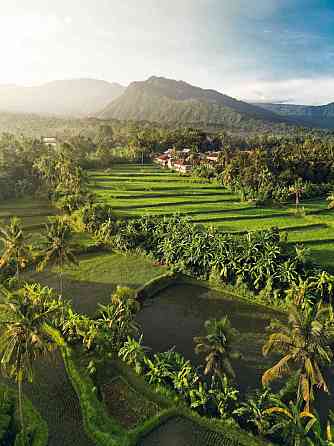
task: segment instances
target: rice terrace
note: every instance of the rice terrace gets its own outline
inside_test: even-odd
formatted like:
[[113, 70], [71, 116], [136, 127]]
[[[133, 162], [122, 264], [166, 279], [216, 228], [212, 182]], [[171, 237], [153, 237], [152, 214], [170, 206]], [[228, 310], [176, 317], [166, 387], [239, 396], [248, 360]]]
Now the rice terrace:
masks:
[[166, 169], [162, 169], [154, 165], [132, 165], [117, 165], [106, 172], [92, 172], [90, 177], [94, 190], [99, 198], [112, 206], [119, 216], [160, 215], [160, 216], [178, 214], [186, 217], [192, 222], [215, 227], [222, 231], [232, 233], [260, 230], [276, 226], [283, 232], [287, 234], [289, 242], [302, 244], [309, 248], [313, 258], [327, 267], [334, 268], [334, 222], [334, 213], [328, 209], [326, 200], [307, 200], [302, 203], [306, 215], [296, 217], [294, 205], [290, 203], [275, 207], [247, 205], [241, 202], [238, 194], [232, 193], [213, 182], [208, 184], [200, 179], [195, 180]]
[[[75, 324], [69, 318], [65, 331], [72, 341], [82, 336], [85, 344], [91, 342], [88, 334], [79, 334], [91, 318], [101, 314], [105, 320], [111, 295], [135, 293], [144, 303], [136, 318], [142, 329], [146, 345], [155, 352], [156, 368], [164, 358], [160, 351], [168, 352], [164, 361], [182, 361], [178, 367], [188, 367], [189, 361], [197, 367], [201, 366], [201, 358], [194, 353], [194, 339], [205, 334], [205, 321], [227, 316], [239, 334], [234, 346], [239, 355], [231, 359], [238, 381], [239, 396], [243, 398], [255, 391], [263, 373], [271, 366], [271, 359], [262, 357], [262, 347], [266, 338], [265, 330], [273, 318], [286, 319], [281, 308], [266, 306], [265, 302], [245, 290], [215, 282], [197, 281], [180, 275], [165, 264], [145, 254], [143, 250], [112, 250], [91, 231], [84, 231], [76, 222], [71, 245], [77, 257], [77, 265], [65, 264], [62, 268], [62, 299], [68, 300], [76, 314], [72, 314]], [[100, 430], [116, 444], [167, 444], [194, 445], [228, 444], [236, 438], [237, 444], [253, 441], [257, 444], [261, 443], [234, 427], [227, 428], [223, 417], [220, 425], [212, 424], [207, 420], [199, 418], [182, 405], [176, 410], [169, 394], [158, 395], [124, 363], [112, 359], [97, 366], [97, 352], [86, 358], [74, 344], [74, 351], [67, 347], [61, 347], [65, 368], [58, 352], [52, 359], [39, 359], [35, 367], [34, 384], [24, 384], [25, 392], [46, 423], [49, 445], [93, 445], [97, 434], [91, 434], [90, 421], [82, 400], [101, 414], [94, 428]], [[114, 226], [118, 220], [131, 225], [136, 218], [181, 219], [181, 225], [192, 225], [214, 234], [243, 236], [251, 231], [278, 229], [287, 246], [297, 243], [306, 247], [310, 257], [329, 270], [333, 267], [331, 251], [334, 242], [331, 236], [334, 219], [325, 199], [311, 199], [302, 201], [303, 213], [297, 214], [293, 202], [257, 205], [249, 201], [241, 201], [239, 193], [222, 186], [216, 179], [207, 179], [200, 176], [179, 173], [151, 162], [114, 164], [106, 169], [88, 171], [88, 191], [96, 196], [96, 212], [112, 208]], [[23, 231], [29, 232], [38, 252], [43, 246], [42, 230], [45, 224], [60, 217], [63, 211], [44, 200], [25, 197], [7, 201], [1, 205], [1, 217], [8, 225], [13, 215], [21, 219]], [[21, 274], [28, 283], [40, 283], [45, 289], [26, 288], [26, 292], [45, 293], [49, 288], [59, 291], [59, 269], [59, 265], [36, 272], [29, 268]], [[96, 395], [84, 396], [81, 385], [89, 386], [87, 372], [92, 367], [94, 371], [93, 380], [98, 391]], [[316, 406], [322, 417], [326, 416], [332, 401], [323, 395]], [[237, 390], [230, 389], [225, 404], [233, 404]], [[143, 348], [133, 340], [126, 348], [130, 351]], [[143, 368], [137, 353], [134, 357], [135, 370]], [[154, 383], [157, 379], [151, 370], [148, 382]], [[83, 385], [76, 381], [77, 373], [82, 373]], [[77, 433], [74, 441], [71, 434], [74, 425]], [[90, 219], [95, 223], [99, 217], [94, 214]], [[36, 427], [36, 437], [43, 436], [39, 431]], [[174, 350], [183, 355], [174, 357]], [[74, 212], [74, 222], [79, 221]], [[169, 234], [162, 232], [162, 239]]]
[[71, 0], [2, 1], [0, 20], [2, 68], [0, 72], [0, 446], [334, 446], [334, 102], [333, 2], [309, 0], [200, 0], [75, 2]]

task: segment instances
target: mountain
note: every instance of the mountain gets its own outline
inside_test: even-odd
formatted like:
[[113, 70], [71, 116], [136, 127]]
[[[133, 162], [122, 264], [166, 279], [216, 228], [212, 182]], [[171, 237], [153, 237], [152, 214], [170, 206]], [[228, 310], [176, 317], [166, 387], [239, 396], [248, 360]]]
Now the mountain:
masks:
[[334, 129], [334, 103], [320, 106], [297, 105], [287, 104], [263, 103], [255, 103], [254, 105], [262, 108], [266, 110], [277, 114], [285, 118], [287, 118], [293, 121], [297, 124], [312, 127], [316, 127]]
[[202, 89], [191, 85], [183, 81], [178, 81], [154, 76], [145, 81], [131, 83], [122, 95], [110, 103], [98, 116], [103, 119], [135, 120], [139, 121], [144, 120], [153, 122], [221, 126], [240, 126], [244, 123], [251, 120], [259, 120], [269, 122], [282, 122], [283, 118], [265, 109], [237, 100], [213, 90]]
[[95, 114], [102, 109], [114, 99], [121, 95], [125, 88], [118, 84], [94, 79], [74, 79], [55, 81], [38, 86], [29, 87], [25, 87], [13, 85], [0, 85], [0, 112], [23, 113], [30, 113], [77, 117], [91, 115]]

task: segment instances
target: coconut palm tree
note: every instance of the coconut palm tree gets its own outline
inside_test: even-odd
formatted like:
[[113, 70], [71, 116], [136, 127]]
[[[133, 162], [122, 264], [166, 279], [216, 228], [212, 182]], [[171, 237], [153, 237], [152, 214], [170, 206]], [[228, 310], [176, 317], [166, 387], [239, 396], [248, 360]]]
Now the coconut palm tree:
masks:
[[290, 186], [289, 190], [291, 194], [295, 195], [295, 203], [296, 209], [297, 209], [300, 203], [300, 199], [305, 189], [304, 188], [302, 180], [299, 178], [300, 179], [296, 180], [292, 186]]
[[329, 391], [322, 369], [326, 366], [330, 366], [333, 360], [333, 353], [331, 347], [331, 343], [334, 338], [334, 329], [333, 325], [329, 326], [326, 322], [329, 314], [329, 310], [321, 306], [321, 303], [316, 305], [310, 305], [306, 302], [303, 306], [299, 307], [293, 304], [289, 308], [289, 318], [287, 322], [273, 321], [270, 326], [272, 333], [263, 348], [263, 354], [266, 356], [271, 353], [278, 353], [284, 356], [271, 368], [264, 373], [262, 377], [262, 382], [264, 386], [270, 382], [278, 378], [298, 372], [298, 400], [304, 400], [306, 411], [310, 411], [311, 402], [314, 400], [314, 385], [328, 393]]
[[59, 274], [60, 296], [62, 296], [63, 290], [63, 269], [65, 264], [71, 264], [78, 265], [78, 262], [70, 247], [70, 243], [72, 236], [71, 229], [67, 222], [62, 217], [57, 217], [53, 220], [50, 220], [50, 222], [46, 227], [45, 239], [46, 237], [44, 257], [38, 266], [38, 271], [43, 271], [46, 266], [50, 264], [57, 265], [59, 269]]
[[14, 260], [16, 264], [16, 278], [19, 279], [20, 266], [22, 268], [26, 266], [29, 256], [29, 249], [27, 243], [29, 236], [25, 235], [22, 228], [20, 219], [13, 217], [8, 225], [4, 227], [0, 228], [0, 241], [3, 243], [4, 247], [2, 255], [0, 259], [0, 269], [10, 263], [11, 260]]
[[233, 350], [233, 342], [237, 334], [237, 332], [232, 326], [227, 316], [220, 320], [213, 319], [205, 321], [205, 327], [207, 334], [204, 336], [194, 338], [194, 342], [196, 343], [195, 350], [196, 354], [202, 353], [206, 353], [205, 362], [206, 360], [204, 374], [211, 374], [216, 375], [221, 378], [225, 375], [235, 379], [235, 373], [231, 363], [231, 359], [235, 359], [241, 356]]
[[32, 382], [33, 378], [33, 369], [34, 361], [38, 358], [46, 355], [55, 349], [55, 344], [49, 334], [47, 329], [48, 325], [58, 313], [60, 308], [57, 301], [50, 300], [51, 292], [48, 288], [44, 288], [39, 285], [26, 285], [21, 291], [15, 294], [7, 292], [3, 292], [3, 301], [0, 305], [0, 365], [3, 374], [14, 379], [18, 386], [18, 402], [23, 438], [25, 438], [25, 427], [22, 406], [22, 385], [24, 381]]

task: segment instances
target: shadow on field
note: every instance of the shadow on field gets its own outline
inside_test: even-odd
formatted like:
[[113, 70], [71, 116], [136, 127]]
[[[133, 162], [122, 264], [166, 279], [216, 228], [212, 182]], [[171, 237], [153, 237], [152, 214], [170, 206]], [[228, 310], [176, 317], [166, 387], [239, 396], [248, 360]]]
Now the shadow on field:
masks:
[[[99, 304], [105, 305], [110, 303], [111, 295], [114, 292], [118, 285], [125, 286], [136, 289], [142, 286], [142, 282], [136, 280], [134, 275], [130, 277], [135, 280], [131, 281], [129, 275], [119, 276], [116, 282], [104, 283], [93, 281], [87, 281], [74, 279], [69, 277], [64, 274], [63, 279], [63, 298], [71, 302], [73, 307], [74, 311], [92, 316], [95, 314]], [[47, 270], [41, 273], [35, 272], [26, 273], [25, 280], [37, 282], [44, 286], [54, 289], [59, 294], [59, 275], [51, 271]]]
[[176, 202], [165, 202], [161, 201], [160, 203], [142, 204], [138, 205], [118, 206], [114, 206], [113, 208], [118, 210], [129, 209], [142, 209], [146, 208], [165, 207], [174, 207], [188, 205], [199, 205], [208, 204], [227, 203], [234, 202], [236, 198], [232, 197], [229, 199], [224, 199], [196, 201], [193, 200]]
[[[162, 198], [167, 198], [172, 197], [170, 198], [181, 197], [192, 197], [213, 196], [212, 191], [206, 191], [198, 192], [191, 189], [187, 190], [183, 190], [178, 193], [172, 192], [174, 193], [169, 193], [168, 190], [165, 190], [165, 193], [157, 192], [157, 193], [149, 191], [146, 194], [144, 190], [142, 194], [132, 195], [129, 194], [125, 195], [120, 195], [114, 194], [110, 196], [110, 198], [124, 200], [139, 199]], [[231, 193], [227, 193], [222, 190], [215, 192], [215, 195], [220, 195], [225, 197], [230, 196], [236, 197]], [[95, 189], [104, 190], [115, 190], [113, 187], [96, 186]], [[124, 191], [124, 193], [128, 193], [128, 191]], [[116, 191], [119, 192], [119, 190]]]
[[[266, 214], [258, 215], [244, 215], [229, 217], [216, 218], [202, 219], [198, 219], [200, 220], [195, 219], [191, 220], [195, 223], [198, 222], [198, 223], [213, 222], [235, 221], [244, 220], [257, 220], [270, 219], [282, 217], [291, 217], [291, 213], [279, 213], [275, 214], [271, 214], [265, 215]], [[230, 210], [229, 212], [234, 212], [234, 210]]]
[[[122, 285], [122, 283], [109, 283], [109, 284], [87, 281], [76, 280], [63, 275], [63, 299], [71, 301], [74, 311], [92, 316], [94, 315], [99, 304], [108, 304], [110, 301], [111, 295], [118, 285]], [[50, 271], [46, 271], [42, 273], [33, 272], [26, 275], [25, 279], [28, 281], [35, 281], [40, 283], [41, 285], [50, 287], [59, 293], [59, 278], [58, 274]], [[142, 284], [126, 284], [133, 288], [139, 287]]]
[[[309, 245], [318, 245], [323, 244], [334, 243], [334, 238], [329, 238], [327, 239], [322, 239], [306, 240], [302, 240], [298, 241], [298, 244]], [[329, 255], [329, 259], [333, 257], [333, 253], [332, 251], [328, 251]], [[294, 244], [297, 242], [288, 242]], [[321, 250], [322, 254], [324, 251], [322, 248]]]

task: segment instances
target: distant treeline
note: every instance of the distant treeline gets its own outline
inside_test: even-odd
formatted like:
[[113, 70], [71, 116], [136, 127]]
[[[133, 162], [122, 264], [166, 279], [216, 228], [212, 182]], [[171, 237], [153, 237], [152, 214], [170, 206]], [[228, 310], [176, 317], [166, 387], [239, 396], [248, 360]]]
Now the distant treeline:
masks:
[[[56, 147], [46, 146], [41, 137], [5, 133], [0, 136], [0, 198], [4, 199], [10, 197], [40, 191], [42, 174], [41, 167], [67, 163], [72, 164], [82, 169], [97, 168], [107, 168], [118, 162], [145, 162], [150, 160], [158, 153], [171, 149], [176, 157], [183, 156], [182, 149], [189, 149], [188, 160], [196, 166], [199, 152], [220, 151], [220, 158], [214, 174], [224, 185], [244, 190], [252, 199], [252, 191], [259, 192], [265, 196], [269, 186], [273, 184], [283, 187], [288, 187], [299, 181], [315, 184], [329, 184], [333, 183], [334, 151], [334, 135], [322, 132], [304, 132], [282, 135], [275, 135], [269, 133], [242, 135], [224, 131], [211, 132], [189, 127], [179, 128], [171, 128], [153, 124], [115, 121], [83, 120], [63, 120], [55, 119], [54, 122], [62, 122], [70, 127], [60, 135], [49, 130], [44, 136], [56, 135], [58, 143]], [[69, 130], [73, 123], [78, 124], [78, 128]], [[46, 122], [53, 122], [53, 118], [44, 118]], [[31, 117], [33, 123], [35, 118]]]

